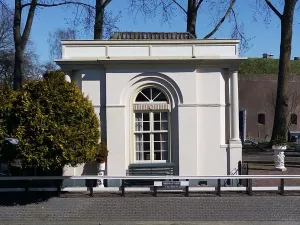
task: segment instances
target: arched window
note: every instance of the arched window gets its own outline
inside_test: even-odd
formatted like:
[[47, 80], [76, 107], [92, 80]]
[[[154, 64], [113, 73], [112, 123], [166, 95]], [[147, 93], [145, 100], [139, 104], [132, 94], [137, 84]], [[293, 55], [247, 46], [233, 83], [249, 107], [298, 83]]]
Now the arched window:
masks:
[[290, 121], [291, 119], [291, 124], [296, 125], [297, 125], [297, 114], [294, 113], [292, 114], [291, 115]]
[[169, 108], [168, 99], [166, 95], [159, 89], [154, 87], [147, 87], [149, 88], [142, 89], [137, 95], [134, 102], [134, 130], [135, 162], [166, 162], [170, 160], [169, 129]]
[[145, 103], [146, 102], [150, 103], [155, 102], [167, 102], [167, 98], [165, 94], [163, 92], [156, 88], [150, 87], [152, 88], [146, 88], [140, 91], [137, 96], [135, 100], [135, 102], [141, 102]]
[[265, 123], [265, 114], [263, 113], [259, 113], [258, 116], [258, 123], [264, 125]]

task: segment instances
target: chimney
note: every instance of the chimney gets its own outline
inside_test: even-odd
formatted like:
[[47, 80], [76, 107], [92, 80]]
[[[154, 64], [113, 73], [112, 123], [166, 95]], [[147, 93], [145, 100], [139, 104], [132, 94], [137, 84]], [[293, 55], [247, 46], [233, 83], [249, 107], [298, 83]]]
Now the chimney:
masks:
[[263, 58], [269, 59], [273, 59], [274, 57], [274, 55], [272, 54], [264, 53], [263, 56]]
[[294, 57], [295, 62], [296, 61], [300, 61], [300, 57]]

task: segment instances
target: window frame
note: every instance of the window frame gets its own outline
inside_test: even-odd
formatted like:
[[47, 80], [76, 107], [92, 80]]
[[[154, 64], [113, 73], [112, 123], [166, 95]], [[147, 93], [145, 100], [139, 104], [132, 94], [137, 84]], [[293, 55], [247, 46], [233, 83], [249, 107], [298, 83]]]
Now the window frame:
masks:
[[[298, 117], [296, 113], [292, 113], [290, 117], [290, 121], [291, 125], [293, 125], [297, 126], [298, 122]], [[292, 117], [295, 116], [294, 118]], [[294, 122], [296, 123], [293, 123]]]
[[[134, 119], [133, 141], [134, 145], [134, 163], [166, 163], [171, 161], [170, 140], [170, 111], [164, 110], [148, 111], [144, 110], [146, 111], [134, 111], [133, 115]], [[137, 157], [137, 153], [136, 144], [137, 143], [136, 138], [136, 134], [146, 134], [150, 134], [150, 142], [149, 140], [150, 146], [150, 160], [138, 160]], [[154, 134], [164, 134], [166, 133], [167, 135], [167, 154], [168, 158], [164, 160], [156, 160], [154, 159], [155, 151], [154, 143], [158, 141], [154, 141]], [[144, 130], [138, 131], [136, 129], [136, 114], [138, 114], [139, 113], [149, 113], [149, 117], [150, 129], [145, 131]], [[154, 120], [154, 113], [165, 113], [163, 112], [167, 113], [167, 121], [168, 127], [167, 125], [167, 130], [154, 130], [154, 122], [157, 120]], [[160, 120], [160, 124], [162, 122], [161, 118]], [[163, 141], [159, 141], [159, 142], [164, 143]], [[163, 154], [160, 149], [161, 154]]]
[[[257, 116], [257, 123], [260, 125], [265, 125], [266, 123], [266, 114], [264, 113], [258, 113]], [[262, 116], [263, 116], [263, 118], [259, 118]]]
[[[166, 163], [171, 162], [172, 155], [171, 154], [171, 111], [169, 107], [169, 99], [167, 94], [159, 88], [154, 86], [146, 86], [146, 87], [139, 89], [133, 100], [132, 105], [144, 105], [146, 109], [133, 109], [132, 114], [133, 119], [131, 123], [133, 127], [131, 135], [131, 139], [133, 144], [133, 148], [132, 149], [133, 155], [132, 159], [134, 164], [159, 163]], [[137, 160], [137, 146], [136, 134], [140, 134], [150, 133], [150, 160]], [[167, 159], [163, 160], [155, 160], [155, 142], [154, 137], [156, 133], [162, 134], [167, 133], [167, 141], [161, 141], [163, 140], [157, 141], [161, 143], [167, 142]], [[139, 101], [136, 101], [137, 96], [143, 91], [148, 88], [154, 88], [160, 91], [165, 97], [166, 101], [148, 101], [143, 102]], [[136, 130], [136, 115], [139, 113], [149, 113], [149, 120], [150, 126], [149, 124], [150, 129], [147, 131], [142, 130], [140, 131]], [[167, 113], [167, 130], [161, 130], [161, 125], [162, 119], [160, 114], [160, 130], [154, 130], [154, 124], [156, 120], [154, 120], [154, 113], [163, 113]], [[163, 107], [164, 108], [158, 109], [152, 106], [158, 106], [160, 105], [167, 105], [167, 108]], [[164, 154], [160, 146], [160, 153], [162, 158]]]

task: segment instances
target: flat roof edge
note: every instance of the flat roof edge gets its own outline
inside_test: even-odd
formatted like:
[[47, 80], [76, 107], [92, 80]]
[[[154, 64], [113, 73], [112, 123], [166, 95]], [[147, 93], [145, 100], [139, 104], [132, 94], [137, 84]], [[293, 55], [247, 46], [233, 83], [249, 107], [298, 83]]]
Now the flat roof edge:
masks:
[[171, 40], [62, 40], [61, 43], [63, 45], [90, 45], [109, 44], [113, 45], [124, 44], [153, 44], [237, 44], [241, 41], [238, 39], [191, 39], [177, 40], [173, 40], [169, 39]]
[[215, 61], [222, 60], [246, 60], [249, 58], [247, 57], [209, 57], [183, 58], [178, 57], [178, 58], [173, 57], [167, 58], [158, 57], [152, 58], [144, 58], [138, 57], [134, 58], [126, 57], [122, 57], [106, 58], [102, 57], [100, 58], [78, 58], [60, 59], [56, 59], [53, 61], [58, 62], [81, 62], [79, 61], [86, 62], [105, 61], [158, 61], [167, 61], [171, 60], [186, 61], [186, 60], [190, 61], [209, 60], [217, 60]]

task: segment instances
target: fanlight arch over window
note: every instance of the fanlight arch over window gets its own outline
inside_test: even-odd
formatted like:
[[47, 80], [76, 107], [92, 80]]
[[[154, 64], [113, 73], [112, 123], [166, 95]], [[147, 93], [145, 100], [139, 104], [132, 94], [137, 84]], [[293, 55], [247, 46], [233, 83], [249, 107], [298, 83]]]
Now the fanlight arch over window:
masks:
[[135, 99], [135, 102], [138, 103], [143, 103], [162, 102], [167, 103], [168, 101], [167, 97], [162, 91], [157, 88], [153, 87], [149, 87], [141, 90], [137, 95]]
[[170, 105], [168, 99], [168, 98], [165, 93], [158, 88], [154, 87], [147, 87], [139, 91], [134, 100], [133, 108], [135, 111], [144, 110], [149, 110], [153, 111], [160, 110], [170, 110]]

